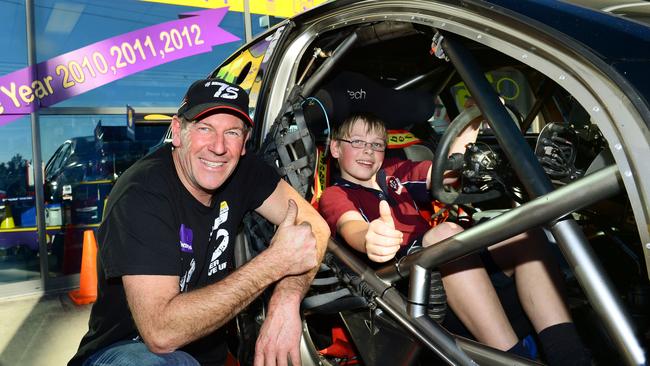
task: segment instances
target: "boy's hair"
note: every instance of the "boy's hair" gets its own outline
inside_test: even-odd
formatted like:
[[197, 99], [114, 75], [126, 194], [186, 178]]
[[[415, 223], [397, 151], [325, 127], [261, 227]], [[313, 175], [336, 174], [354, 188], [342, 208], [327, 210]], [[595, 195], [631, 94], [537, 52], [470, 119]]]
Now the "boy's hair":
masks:
[[333, 131], [332, 138], [333, 140], [344, 139], [350, 136], [353, 127], [356, 122], [360, 121], [364, 123], [366, 127], [366, 132], [376, 132], [383, 136], [385, 141], [387, 138], [387, 130], [384, 121], [370, 113], [354, 113], [344, 120], [340, 126]]

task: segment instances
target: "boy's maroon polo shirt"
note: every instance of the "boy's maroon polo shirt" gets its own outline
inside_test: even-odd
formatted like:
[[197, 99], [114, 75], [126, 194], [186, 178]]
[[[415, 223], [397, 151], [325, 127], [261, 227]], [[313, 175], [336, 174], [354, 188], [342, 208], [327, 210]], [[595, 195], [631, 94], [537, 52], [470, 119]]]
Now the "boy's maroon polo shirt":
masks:
[[403, 246], [421, 237], [430, 227], [426, 220], [419, 213], [418, 204], [426, 204], [431, 201], [426, 186], [427, 173], [432, 161], [414, 162], [394, 159], [384, 160], [383, 166], [377, 174], [377, 180], [382, 190], [376, 190], [359, 185], [340, 178], [331, 186], [325, 189], [319, 201], [319, 210], [329, 225], [332, 232], [336, 232], [336, 223], [343, 213], [353, 210], [360, 212], [366, 221], [370, 222], [379, 217], [379, 200], [387, 200], [391, 208], [393, 218], [397, 229], [404, 233]]

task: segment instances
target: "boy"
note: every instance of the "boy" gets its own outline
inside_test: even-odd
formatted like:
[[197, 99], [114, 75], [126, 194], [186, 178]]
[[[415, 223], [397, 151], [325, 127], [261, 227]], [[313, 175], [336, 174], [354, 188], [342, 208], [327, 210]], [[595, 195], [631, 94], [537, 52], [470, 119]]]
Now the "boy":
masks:
[[[384, 162], [386, 143], [386, 130], [384, 122], [366, 113], [350, 116], [333, 134], [329, 150], [339, 163], [341, 178], [325, 190], [319, 202], [319, 210], [334, 231], [356, 250], [366, 254], [372, 262], [385, 262], [404, 255], [412, 248], [432, 245], [463, 230], [457, 225], [447, 221], [432, 228], [419, 213], [415, 197], [425, 203], [430, 200], [427, 192], [430, 187], [431, 161], [417, 162], [392, 160]], [[543, 235], [526, 233], [493, 246], [481, 255], [490, 267], [498, 266], [497, 273], [517, 277], [516, 288], [523, 307], [538, 334], [548, 363], [552, 365], [569, 364], [576, 365], [589, 364], [589, 356], [580, 341], [559, 291], [554, 273], [546, 270], [553, 263], [543, 247]], [[440, 270], [447, 295], [448, 304], [477, 340], [494, 348], [522, 355], [525, 351], [503, 309], [489, 275], [478, 256], [474, 255], [440, 266]], [[462, 152], [466, 143], [477, 138], [477, 128], [470, 126], [457, 140], [450, 153]]]

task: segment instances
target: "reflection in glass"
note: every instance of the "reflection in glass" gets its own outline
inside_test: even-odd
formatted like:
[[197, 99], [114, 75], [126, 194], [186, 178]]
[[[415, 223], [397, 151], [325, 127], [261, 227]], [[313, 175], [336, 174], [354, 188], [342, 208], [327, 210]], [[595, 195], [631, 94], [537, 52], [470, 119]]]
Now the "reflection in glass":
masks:
[[15, 121], [0, 127], [0, 285], [22, 281], [38, 279], [40, 275], [40, 268], [38, 254], [38, 242], [36, 226], [36, 216], [33, 179], [31, 177], [31, 133], [29, 117], [24, 117]]
[[136, 161], [148, 153], [151, 147], [159, 143], [167, 128], [167, 124], [152, 124], [136, 121], [134, 135], [128, 134], [124, 115], [76, 115], [74, 116], [41, 116], [43, 160], [47, 162], [44, 169], [44, 180], [45, 212], [50, 260], [50, 276], [57, 276], [78, 273], [80, 268], [83, 244], [84, 231], [97, 229], [103, 216], [105, 202], [115, 180]]

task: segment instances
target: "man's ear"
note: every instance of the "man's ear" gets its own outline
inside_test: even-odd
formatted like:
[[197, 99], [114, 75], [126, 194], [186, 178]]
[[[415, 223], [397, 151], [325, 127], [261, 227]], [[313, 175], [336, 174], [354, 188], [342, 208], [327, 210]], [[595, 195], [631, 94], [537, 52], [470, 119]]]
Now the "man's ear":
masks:
[[181, 122], [179, 118], [175, 115], [172, 118], [171, 126], [172, 130], [172, 145], [177, 148], [180, 147], [181, 143], [180, 135], [181, 129]]
[[331, 140], [330, 143], [330, 152], [332, 156], [333, 157], [337, 159], [340, 157], [340, 141], [336, 140]]
[[246, 134], [243, 143], [242, 150], [240, 154], [240, 156], [244, 156], [246, 152], [246, 147], [248, 140], [249, 140], [252, 133], [252, 129], [248, 128], [250, 129], [246, 129], [245, 134]]

